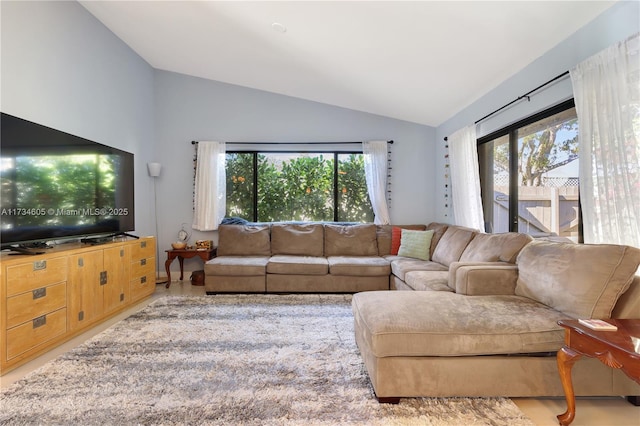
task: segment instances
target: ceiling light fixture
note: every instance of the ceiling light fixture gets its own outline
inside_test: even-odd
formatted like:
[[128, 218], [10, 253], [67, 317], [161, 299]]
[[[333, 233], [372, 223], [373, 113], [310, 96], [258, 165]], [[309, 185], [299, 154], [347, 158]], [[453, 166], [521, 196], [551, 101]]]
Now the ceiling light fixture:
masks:
[[277, 22], [273, 22], [275, 23], [272, 23], [272, 29], [277, 32], [281, 33], [285, 33], [287, 30], [287, 28], [282, 24]]

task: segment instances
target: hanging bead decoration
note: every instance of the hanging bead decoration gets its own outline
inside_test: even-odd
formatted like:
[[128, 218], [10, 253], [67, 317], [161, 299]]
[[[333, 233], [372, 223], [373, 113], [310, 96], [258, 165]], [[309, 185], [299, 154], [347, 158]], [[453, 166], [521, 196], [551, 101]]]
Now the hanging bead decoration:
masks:
[[391, 160], [391, 149], [392, 145], [391, 143], [387, 143], [387, 163], [388, 167], [387, 180], [387, 201], [388, 209], [391, 209], [392, 192], [391, 189], [392, 169]]
[[449, 217], [450, 205], [450, 174], [449, 151], [448, 139], [446, 136], [444, 139], [444, 199], [443, 203], [444, 207], [443, 209], [444, 217], [447, 218]]

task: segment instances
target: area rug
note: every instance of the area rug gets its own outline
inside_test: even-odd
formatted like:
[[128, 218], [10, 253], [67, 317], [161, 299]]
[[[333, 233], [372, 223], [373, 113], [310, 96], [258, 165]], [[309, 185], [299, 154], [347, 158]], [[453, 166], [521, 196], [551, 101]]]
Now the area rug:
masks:
[[0, 424], [85, 425], [384, 425], [534, 425], [511, 400], [504, 398], [403, 398], [398, 405], [378, 404], [355, 343], [349, 295], [218, 295], [214, 296], [174, 296], [162, 298], [30, 374], [1, 392]]

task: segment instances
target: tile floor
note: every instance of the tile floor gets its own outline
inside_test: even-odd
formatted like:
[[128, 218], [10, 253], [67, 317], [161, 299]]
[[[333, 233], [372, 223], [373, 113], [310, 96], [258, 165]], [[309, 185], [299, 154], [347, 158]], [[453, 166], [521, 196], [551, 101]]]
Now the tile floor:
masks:
[[[168, 294], [183, 294], [204, 295], [204, 287], [192, 286], [188, 281], [182, 282], [174, 281], [169, 290], [163, 285], [157, 285], [156, 291], [152, 297], [123, 312], [115, 317], [41, 356], [35, 360], [8, 373], [0, 378], [0, 387], [4, 388], [9, 386], [14, 382], [60, 354], [80, 344], [89, 338], [139, 310], [143, 309], [150, 301]], [[571, 426], [640, 426], [640, 407], [635, 407], [621, 398], [578, 398], [576, 402], [576, 417]], [[524, 413], [538, 426], [550, 426], [558, 424], [556, 417], [557, 414], [564, 412], [566, 406], [563, 398], [514, 398], [513, 400]]]

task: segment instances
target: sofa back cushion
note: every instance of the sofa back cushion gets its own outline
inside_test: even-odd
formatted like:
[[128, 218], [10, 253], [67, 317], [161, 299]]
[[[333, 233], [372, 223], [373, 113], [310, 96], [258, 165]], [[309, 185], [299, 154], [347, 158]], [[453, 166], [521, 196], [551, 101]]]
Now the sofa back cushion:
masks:
[[219, 239], [217, 253], [218, 256], [271, 256], [269, 225], [220, 225], [219, 230]]
[[618, 299], [629, 287], [640, 262], [640, 250], [629, 246], [598, 244], [590, 245], [541, 241], [534, 241], [523, 248], [517, 258], [519, 275], [515, 291], [517, 295], [524, 296], [544, 304], [575, 318], [609, 318]]
[[426, 230], [433, 230], [434, 232], [431, 242], [430, 254], [432, 259], [438, 243], [446, 231], [449, 225], [442, 223], [433, 222], [426, 226]]
[[460, 262], [495, 262], [499, 261], [511, 263], [515, 263], [516, 257], [524, 246], [533, 240], [532, 236], [525, 234], [512, 232], [510, 233], [490, 234], [478, 233], [468, 245], [465, 249], [460, 258]]
[[320, 257], [324, 256], [323, 255], [324, 232], [322, 224], [273, 224], [271, 227], [271, 250], [273, 255], [294, 255]]
[[453, 262], [459, 261], [460, 257], [467, 246], [476, 235], [476, 231], [471, 229], [457, 226], [449, 226], [440, 239], [433, 253], [432, 260], [448, 267]]
[[324, 254], [326, 257], [333, 256], [378, 256], [378, 251], [376, 233], [376, 226], [372, 224], [367, 224], [363, 225], [324, 225]]

